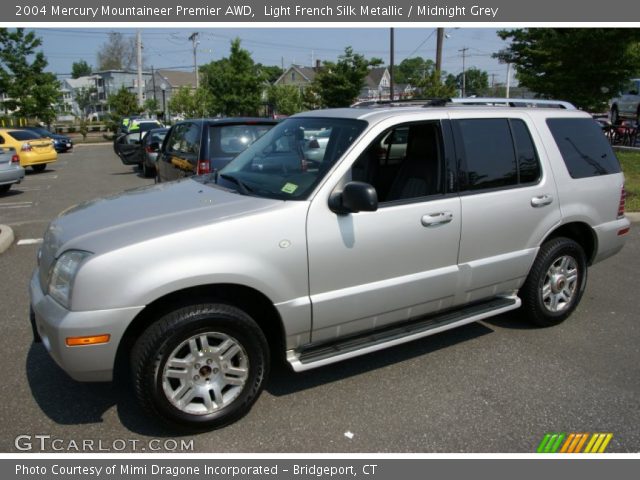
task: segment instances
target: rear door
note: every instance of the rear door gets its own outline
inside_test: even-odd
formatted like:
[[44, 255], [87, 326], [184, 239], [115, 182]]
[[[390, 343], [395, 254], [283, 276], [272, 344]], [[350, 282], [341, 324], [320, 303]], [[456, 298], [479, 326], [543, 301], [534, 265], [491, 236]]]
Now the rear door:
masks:
[[456, 304], [463, 304], [519, 289], [524, 281], [537, 253], [537, 248], [543, 238], [561, 219], [558, 196], [542, 144], [530, 119], [513, 117], [465, 118], [463, 112], [451, 113], [458, 160], [462, 223], [459, 259], [460, 283]]
[[139, 164], [142, 160], [142, 132], [140, 131], [130, 133], [121, 135], [117, 138], [115, 145], [115, 149], [123, 164], [128, 165], [134, 165]]

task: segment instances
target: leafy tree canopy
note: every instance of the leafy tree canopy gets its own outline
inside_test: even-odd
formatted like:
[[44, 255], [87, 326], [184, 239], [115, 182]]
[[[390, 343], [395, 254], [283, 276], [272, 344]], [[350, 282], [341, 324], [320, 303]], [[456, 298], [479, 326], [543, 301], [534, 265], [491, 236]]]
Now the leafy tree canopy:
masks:
[[[488, 72], [472, 67], [465, 71], [465, 80], [464, 78], [465, 92], [465, 96], [480, 95], [488, 88]], [[463, 76], [461, 72], [456, 78], [456, 85], [458, 89], [462, 89], [463, 83]]]
[[49, 123], [55, 119], [55, 110], [54, 106], [60, 98], [60, 85], [54, 74], [44, 71], [48, 63], [43, 53], [35, 51], [42, 43], [33, 31], [27, 32], [21, 28], [11, 31], [5, 28], [0, 28], [0, 91], [4, 92], [8, 98], [3, 104], [7, 109], [18, 111], [20, 116], [36, 118]]
[[406, 58], [398, 65], [394, 67], [394, 79], [397, 84], [404, 83], [416, 85], [425, 78], [433, 73], [435, 69], [435, 64], [432, 60], [419, 57]]
[[305, 110], [305, 104], [303, 95], [298, 87], [291, 85], [273, 85], [269, 87], [268, 94], [268, 101], [276, 113], [284, 115], [291, 115]]
[[378, 58], [367, 59], [361, 54], [354, 53], [352, 47], [346, 47], [344, 54], [340, 55], [337, 62], [323, 62], [323, 67], [314, 79], [313, 88], [320, 98], [322, 106], [331, 108], [336, 107], [347, 107], [355, 101], [364, 85], [369, 68], [382, 64], [382, 60]]
[[97, 54], [97, 58], [98, 70], [130, 70], [134, 68], [137, 59], [135, 38], [131, 37], [127, 38], [120, 32], [110, 32], [107, 40], [100, 48]]
[[109, 125], [111, 130], [115, 132], [120, 124], [123, 118], [139, 114], [143, 110], [138, 104], [137, 95], [131, 92], [123, 86], [114, 94], [110, 95], [108, 102], [111, 112]]
[[230, 56], [201, 66], [200, 71], [202, 75], [202, 85], [213, 96], [213, 107], [215, 112], [227, 116], [257, 115], [262, 104], [263, 79], [258, 66], [253, 60], [249, 52], [241, 47], [241, 39], [234, 39], [231, 43]]
[[182, 86], [175, 92], [173, 92], [168, 104], [169, 110], [174, 114], [180, 115], [186, 118], [194, 118], [210, 116], [214, 114], [214, 106], [213, 97], [209, 91], [204, 86], [197, 89], [193, 89], [188, 86]]
[[81, 60], [77, 62], [73, 62], [72, 67], [72, 73], [71, 71], [72, 78], [76, 79], [80, 77], [85, 76], [91, 75], [92, 71], [92, 67], [84, 60]]
[[500, 60], [514, 64], [519, 85], [527, 87], [542, 96], [567, 100], [584, 109], [597, 110], [604, 108], [608, 99], [615, 95], [629, 78], [636, 76], [640, 73], [640, 29], [594, 28], [532, 28], [499, 31], [498, 35], [503, 39], [510, 39], [512, 43], [508, 48], [495, 55]]

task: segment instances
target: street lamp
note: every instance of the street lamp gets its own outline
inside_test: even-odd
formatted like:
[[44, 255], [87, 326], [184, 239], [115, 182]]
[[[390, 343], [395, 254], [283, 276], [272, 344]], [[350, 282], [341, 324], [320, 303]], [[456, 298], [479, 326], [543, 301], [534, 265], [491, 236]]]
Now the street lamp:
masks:
[[163, 118], [163, 122], [167, 123], [166, 122], [167, 113], [166, 110], [166, 90], [168, 86], [164, 81], [163, 81], [160, 86], [162, 93]]

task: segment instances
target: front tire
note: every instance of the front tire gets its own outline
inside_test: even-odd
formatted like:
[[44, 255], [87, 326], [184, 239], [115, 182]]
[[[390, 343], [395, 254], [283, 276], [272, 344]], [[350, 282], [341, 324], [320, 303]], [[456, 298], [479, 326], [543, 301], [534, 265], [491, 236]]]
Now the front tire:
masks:
[[566, 237], [560, 237], [551, 240], [542, 245], [525, 283], [519, 292], [523, 303], [523, 310], [530, 321], [538, 326], [547, 327], [559, 324], [567, 318], [578, 305], [586, 286], [587, 276], [587, 267], [586, 258], [583, 248], [576, 242]]
[[134, 346], [131, 357], [132, 371], [136, 394], [143, 408], [172, 426], [179, 426], [199, 430], [208, 430], [218, 428], [233, 422], [247, 413], [260, 394], [268, 375], [270, 360], [268, 344], [262, 331], [252, 318], [238, 308], [224, 304], [209, 303], [182, 307], [166, 315], [144, 331]]

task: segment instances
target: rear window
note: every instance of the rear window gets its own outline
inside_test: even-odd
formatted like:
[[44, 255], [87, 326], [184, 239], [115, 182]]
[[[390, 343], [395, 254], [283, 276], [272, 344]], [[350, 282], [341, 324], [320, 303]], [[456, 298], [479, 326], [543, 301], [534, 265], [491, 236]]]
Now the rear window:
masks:
[[601, 128], [594, 120], [587, 118], [554, 118], [547, 120], [547, 124], [558, 146], [570, 176], [575, 179], [611, 174], [620, 172], [620, 165], [609, 143], [605, 137]]
[[250, 125], [241, 125], [211, 126], [210, 143], [211, 141], [210, 150], [214, 156], [234, 156], [243, 151], [254, 141], [259, 138], [272, 128], [275, 125], [269, 124], [254, 124]]
[[38, 139], [42, 137], [41, 136], [34, 132], [26, 130], [22, 131], [14, 131], [8, 132], [10, 136], [17, 140], [21, 141]]

